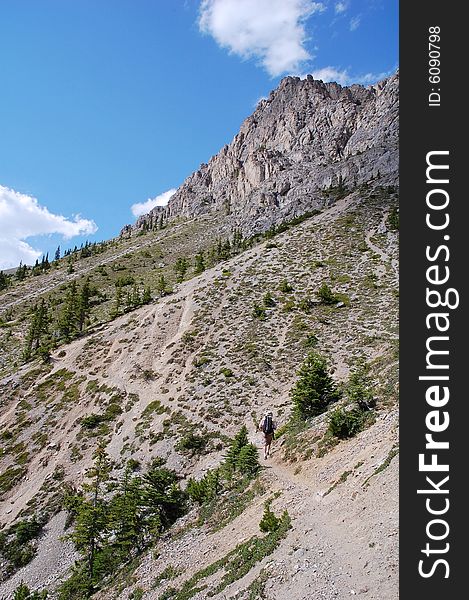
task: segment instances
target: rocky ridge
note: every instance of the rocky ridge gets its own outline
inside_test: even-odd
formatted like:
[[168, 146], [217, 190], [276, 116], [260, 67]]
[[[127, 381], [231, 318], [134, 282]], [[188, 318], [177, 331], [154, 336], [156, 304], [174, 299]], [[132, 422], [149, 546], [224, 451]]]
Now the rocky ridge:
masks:
[[271, 225], [313, 209], [320, 209], [327, 205], [330, 199], [327, 191], [332, 187], [343, 187], [351, 189], [379, 178], [381, 184], [396, 185], [398, 177], [398, 98], [399, 72], [374, 86], [366, 87], [357, 84], [347, 87], [315, 80], [309, 74], [305, 79], [286, 77], [267, 99], [261, 100], [253, 114], [244, 121], [238, 134], [213, 157], [185, 180], [164, 209], [159, 207], [138, 219], [134, 228], [139, 230], [153, 217], [162, 214], [167, 218], [196, 216], [209, 212], [225, 212], [229, 226], [240, 227], [247, 235], [266, 229]]

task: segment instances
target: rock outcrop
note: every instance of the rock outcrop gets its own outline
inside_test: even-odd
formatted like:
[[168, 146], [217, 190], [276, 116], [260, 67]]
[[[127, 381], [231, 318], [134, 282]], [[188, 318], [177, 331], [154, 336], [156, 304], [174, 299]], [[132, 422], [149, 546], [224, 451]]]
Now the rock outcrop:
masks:
[[381, 185], [396, 185], [398, 178], [398, 95], [399, 73], [391, 77], [373, 86], [354, 85], [347, 87], [315, 80], [309, 74], [305, 79], [286, 77], [267, 99], [261, 100], [253, 114], [245, 120], [233, 141], [186, 179], [164, 210], [159, 207], [139, 218], [134, 228], [139, 229], [163, 212], [165, 218], [197, 216], [209, 212], [223, 212], [230, 217], [227, 221], [231, 226], [241, 227], [245, 233], [264, 229], [275, 223], [313, 209], [322, 208], [330, 199], [327, 189], [341, 186], [352, 189], [362, 184], [378, 180]]

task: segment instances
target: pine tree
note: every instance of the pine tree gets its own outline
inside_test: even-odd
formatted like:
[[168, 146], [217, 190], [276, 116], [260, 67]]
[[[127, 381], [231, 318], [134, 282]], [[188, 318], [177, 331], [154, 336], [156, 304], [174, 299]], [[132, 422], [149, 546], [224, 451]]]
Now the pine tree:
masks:
[[232, 251], [236, 253], [239, 253], [243, 248], [243, 244], [244, 242], [242, 233], [240, 229], [235, 229], [233, 233], [232, 246]]
[[184, 257], [179, 257], [176, 262], [174, 266], [175, 274], [176, 272], [176, 279], [179, 284], [183, 281], [188, 268], [187, 259]]
[[22, 581], [19, 586], [15, 590], [13, 596], [13, 600], [46, 600], [48, 595], [47, 590], [39, 591], [31, 591], [27, 585]]
[[160, 230], [164, 228], [164, 218], [162, 213], [160, 216], [159, 223], [158, 227]]
[[61, 337], [67, 341], [72, 340], [80, 329], [79, 328], [80, 323], [79, 316], [77, 290], [77, 286], [75, 281], [73, 281], [68, 288], [66, 294], [61, 311], [58, 318], [58, 326]]
[[336, 296], [326, 282], [324, 282], [319, 289], [317, 293], [320, 300], [323, 304], [333, 304], [337, 302], [337, 298]]
[[123, 299], [123, 294], [122, 287], [120, 286], [116, 286], [116, 293], [115, 297], [114, 304], [110, 312], [110, 317], [111, 319], [115, 319], [121, 312], [121, 308]]
[[26, 275], [27, 269], [26, 265], [23, 265], [21, 260], [17, 270], [16, 271], [15, 275], [17, 280], [19, 281], [23, 281], [25, 279]]
[[166, 295], [168, 291], [167, 288], [167, 283], [165, 278], [163, 274], [161, 274], [158, 279], [156, 287], [157, 292], [159, 293], [160, 297], [162, 297]]
[[81, 334], [86, 327], [86, 322], [90, 314], [90, 300], [92, 293], [90, 286], [89, 276], [87, 277], [84, 282], [81, 289], [77, 299], [77, 320], [78, 330]]
[[9, 282], [9, 277], [3, 271], [0, 271], [0, 291], [5, 289], [9, 286], [10, 280]]
[[224, 243], [222, 247], [221, 256], [222, 260], [228, 260], [231, 256], [231, 244], [229, 239], [227, 239]]
[[144, 504], [149, 508], [153, 510], [148, 516], [154, 522], [149, 522], [155, 532], [159, 529], [163, 529], [172, 524], [184, 511], [184, 494], [177, 483], [177, 477], [175, 472], [161, 466], [160, 462], [156, 460], [151, 465], [148, 471], [143, 477], [143, 494]]
[[130, 307], [133, 308], [138, 307], [141, 303], [140, 291], [136, 283], [134, 283], [130, 297]]
[[225, 457], [225, 464], [232, 469], [236, 469], [237, 465], [237, 460], [240, 453], [241, 449], [249, 444], [247, 427], [243, 425], [240, 430], [235, 436], [231, 442], [228, 449], [227, 453]]
[[105, 495], [112, 465], [105, 451], [104, 444], [99, 444], [94, 454], [94, 464], [87, 472], [87, 476], [91, 481], [83, 486], [84, 491], [87, 496], [74, 497], [76, 514], [74, 531], [70, 536], [77, 549], [83, 556], [85, 560], [89, 592], [91, 592], [96, 582], [95, 571], [97, 554], [101, 550], [106, 541], [106, 535], [109, 524], [108, 506], [105, 500]]
[[195, 257], [195, 261], [194, 274], [198, 274], [202, 273], [205, 269], [204, 255], [202, 251], [200, 251]]
[[239, 472], [248, 476], [251, 477], [256, 474], [260, 467], [257, 448], [252, 444], [249, 443], [241, 448], [238, 455], [236, 459], [236, 467]]
[[270, 292], [268, 292], [264, 295], [263, 302], [264, 306], [267, 307], [272, 307], [276, 305], [275, 301], [272, 296]]
[[373, 382], [369, 370], [369, 366], [363, 361], [359, 361], [355, 368], [350, 375], [346, 388], [346, 390], [349, 400], [353, 403], [357, 404], [361, 410], [368, 410], [373, 407], [375, 403], [373, 395]]
[[35, 305], [32, 310], [30, 323], [26, 337], [23, 352], [23, 359], [28, 362], [39, 349], [41, 345], [41, 342], [45, 342], [48, 335], [49, 319], [48, 308], [44, 299], [41, 299], [40, 303]]
[[339, 393], [336, 386], [329, 373], [325, 358], [315, 352], [311, 352], [305, 360], [298, 373], [298, 379], [292, 390], [291, 395], [297, 414], [302, 418], [307, 418], [316, 416], [325, 411], [329, 403], [333, 402], [339, 398]]
[[266, 501], [264, 505], [264, 511], [263, 516], [259, 524], [259, 527], [262, 532], [268, 533], [276, 531], [280, 527], [281, 521], [272, 511], [270, 507], [271, 503], [270, 501]]
[[124, 556], [130, 555], [135, 547], [139, 553], [143, 550], [145, 527], [145, 520], [141, 507], [143, 503], [143, 490], [140, 478], [136, 477], [132, 477], [132, 468], [128, 465], [124, 472], [118, 491], [113, 498], [110, 504], [109, 515], [109, 524], [114, 533], [115, 539], [115, 543], [122, 552]]
[[151, 289], [148, 285], [146, 286], [145, 286], [142, 297], [142, 304], [146, 304], [150, 303], [152, 299], [151, 294]]
[[56, 261], [60, 260], [61, 254], [61, 253], [60, 244], [55, 251], [54, 260]]

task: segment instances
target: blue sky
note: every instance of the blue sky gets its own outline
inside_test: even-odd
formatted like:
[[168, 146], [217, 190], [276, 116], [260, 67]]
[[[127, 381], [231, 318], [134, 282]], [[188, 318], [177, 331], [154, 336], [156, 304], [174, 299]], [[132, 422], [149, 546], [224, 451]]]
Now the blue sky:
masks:
[[87, 240], [109, 239], [155, 202], [164, 202], [189, 174], [232, 139], [244, 118], [252, 112], [258, 99], [268, 94], [286, 74], [307, 74], [345, 84], [356, 82], [370, 84], [395, 70], [398, 62], [398, 0], [350, 0], [315, 2], [303, 0], [0, 0], [0, 65], [2, 81], [0, 107], [0, 269], [18, 265], [20, 259], [30, 264], [42, 252], [53, 252], [59, 243], [63, 250]]

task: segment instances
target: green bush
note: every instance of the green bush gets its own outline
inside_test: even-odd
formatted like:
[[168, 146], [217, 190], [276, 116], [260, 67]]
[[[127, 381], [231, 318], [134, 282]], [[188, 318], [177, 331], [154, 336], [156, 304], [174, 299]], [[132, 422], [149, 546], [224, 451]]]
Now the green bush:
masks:
[[48, 594], [47, 590], [40, 591], [31, 591], [27, 585], [21, 582], [19, 586], [15, 590], [13, 596], [13, 600], [44, 600], [47, 598]]
[[328, 284], [324, 282], [319, 289], [317, 294], [322, 304], [334, 304], [338, 301], [336, 296], [328, 285]]
[[93, 413], [88, 416], [81, 419], [80, 423], [82, 428], [92, 430], [96, 428], [106, 420], [104, 415], [100, 415]]
[[393, 208], [392, 208], [387, 220], [388, 225], [391, 230], [399, 230], [399, 209], [395, 207]]
[[219, 373], [223, 375], [228, 378], [231, 377], [233, 377], [233, 372], [230, 368], [224, 367], [220, 369]]
[[264, 295], [263, 302], [264, 306], [268, 308], [271, 307], [275, 306], [276, 303], [272, 296], [270, 292], [268, 292]]
[[207, 438], [198, 435], [192, 432], [189, 432], [181, 438], [174, 448], [178, 451], [186, 452], [188, 451], [193, 453], [202, 451], [206, 447], [207, 443]]
[[292, 285], [286, 280], [283, 280], [280, 285], [279, 288], [280, 292], [285, 293], [290, 293], [294, 291], [294, 289]]
[[334, 436], [340, 439], [345, 439], [353, 437], [363, 429], [368, 417], [367, 413], [357, 407], [350, 410], [346, 410], [343, 408], [337, 408], [330, 414], [328, 430]]
[[260, 304], [255, 303], [253, 307], [253, 309], [252, 313], [253, 317], [258, 319], [261, 320], [265, 320], [266, 318], [266, 308], [263, 306], [258, 305]]

